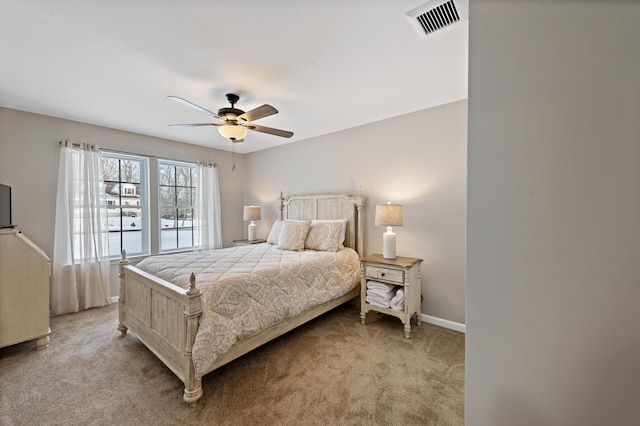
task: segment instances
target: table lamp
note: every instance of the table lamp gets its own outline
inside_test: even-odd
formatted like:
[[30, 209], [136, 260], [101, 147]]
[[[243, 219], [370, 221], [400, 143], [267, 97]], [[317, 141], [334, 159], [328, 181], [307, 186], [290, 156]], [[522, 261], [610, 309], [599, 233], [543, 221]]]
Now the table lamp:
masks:
[[250, 221], [250, 224], [248, 226], [248, 240], [252, 241], [257, 239], [256, 236], [256, 224], [253, 222], [261, 219], [261, 211], [259, 206], [255, 206], [244, 206], [244, 213], [243, 215], [244, 221]]
[[388, 259], [396, 259], [396, 234], [393, 233], [392, 226], [402, 226], [403, 222], [402, 205], [396, 204], [392, 204], [389, 202], [386, 204], [376, 206], [375, 215], [375, 225], [378, 226], [382, 225], [387, 227], [387, 231], [383, 235], [383, 258]]

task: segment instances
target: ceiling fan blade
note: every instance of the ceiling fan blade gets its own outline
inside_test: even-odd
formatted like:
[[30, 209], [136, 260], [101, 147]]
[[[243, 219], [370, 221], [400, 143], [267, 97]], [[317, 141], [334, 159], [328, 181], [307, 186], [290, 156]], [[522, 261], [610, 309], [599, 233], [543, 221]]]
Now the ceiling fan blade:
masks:
[[175, 96], [168, 96], [168, 98], [172, 100], [192, 108], [204, 113], [212, 115], [217, 118], [220, 118], [217, 114], [197, 105], [190, 102], [182, 98]]
[[223, 124], [213, 123], [191, 123], [189, 124], [170, 124], [167, 126], [172, 127], [188, 127], [207, 126], [220, 126]]
[[264, 133], [270, 134], [287, 138], [293, 137], [293, 132], [262, 126], [251, 124], [249, 124], [244, 126], [248, 128], [248, 129]]
[[266, 104], [249, 111], [248, 111], [237, 117], [238, 122], [249, 122], [265, 117], [279, 113], [278, 110], [270, 105]]

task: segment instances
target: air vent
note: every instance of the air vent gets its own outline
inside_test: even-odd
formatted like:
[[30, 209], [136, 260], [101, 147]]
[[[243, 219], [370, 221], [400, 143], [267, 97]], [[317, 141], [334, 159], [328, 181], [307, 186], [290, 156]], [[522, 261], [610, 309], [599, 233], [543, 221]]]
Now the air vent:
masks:
[[468, 19], [468, 6], [466, 0], [432, 0], [406, 13], [412, 24], [422, 38], [459, 21]]

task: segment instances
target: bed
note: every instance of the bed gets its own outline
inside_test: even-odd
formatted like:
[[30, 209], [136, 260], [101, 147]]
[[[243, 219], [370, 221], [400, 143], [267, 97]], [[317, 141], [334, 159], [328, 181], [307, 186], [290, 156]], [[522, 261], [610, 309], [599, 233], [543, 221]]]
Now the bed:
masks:
[[[129, 329], [185, 384], [183, 401], [194, 404], [202, 395], [202, 380], [203, 376], [267, 342], [350, 300], [359, 296], [359, 259], [363, 253], [363, 195], [333, 194], [295, 195], [284, 198], [280, 195], [280, 220], [275, 223], [283, 229], [272, 229], [266, 243], [215, 250], [152, 256], [133, 266], [124, 253], [119, 263], [120, 290], [119, 297], [119, 330], [124, 335]], [[324, 236], [309, 243], [311, 235], [319, 236], [318, 230], [335, 230], [337, 221], [342, 221], [343, 245], [324, 247]], [[307, 224], [307, 243], [314, 249], [295, 250], [294, 243], [281, 237], [278, 245], [278, 233], [285, 236], [285, 229], [303, 232]]]

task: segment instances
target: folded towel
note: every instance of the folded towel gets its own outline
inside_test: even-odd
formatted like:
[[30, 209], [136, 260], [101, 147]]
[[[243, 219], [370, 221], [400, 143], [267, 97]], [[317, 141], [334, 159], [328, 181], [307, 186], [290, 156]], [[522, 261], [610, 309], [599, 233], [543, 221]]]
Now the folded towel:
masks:
[[367, 289], [378, 290], [385, 292], [394, 291], [395, 291], [396, 286], [389, 284], [370, 280], [368, 281], [367, 282]]
[[390, 306], [390, 301], [386, 299], [381, 298], [375, 295], [367, 295], [366, 298], [366, 302], [372, 305], [375, 305], [380, 307], [389, 308]]
[[390, 304], [390, 308], [396, 310], [403, 310], [405, 297], [404, 290], [403, 288], [399, 288], [396, 292], [395, 296], [391, 299]]
[[366, 293], [369, 295], [376, 296], [385, 300], [389, 301], [394, 297], [395, 293], [395, 288], [390, 291], [384, 291], [376, 289], [367, 289]]

